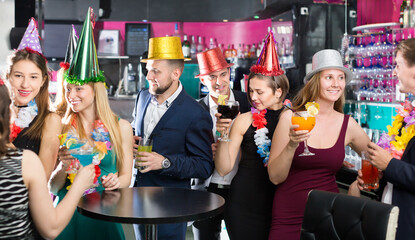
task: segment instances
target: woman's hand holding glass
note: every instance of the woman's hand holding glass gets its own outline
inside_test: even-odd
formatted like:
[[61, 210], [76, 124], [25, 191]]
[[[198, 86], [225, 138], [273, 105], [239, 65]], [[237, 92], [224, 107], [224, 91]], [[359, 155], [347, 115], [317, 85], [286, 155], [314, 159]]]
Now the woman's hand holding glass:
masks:
[[94, 186], [95, 170], [95, 166], [92, 164], [85, 166], [84, 167], [80, 166], [77, 173], [73, 183], [72, 186], [73, 187], [78, 188], [78, 184], [79, 186], [80, 184], [79, 188], [83, 190], [84, 191]]
[[229, 118], [219, 118], [223, 115], [220, 113], [216, 113], [215, 116], [217, 118], [216, 125], [216, 131], [220, 133], [222, 137], [223, 136], [228, 136], [230, 130], [230, 126], [231, 126], [233, 120]]
[[294, 148], [296, 148], [298, 147], [300, 142], [304, 142], [305, 141], [310, 137], [311, 133], [307, 130], [300, 130], [296, 131], [295, 129], [296, 129], [300, 126], [298, 125], [292, 125], [290, 126], [289, 139], [290, 137], [289, 145]]
[[65, 146], [61, 146], [58, 152], [58, 160], [60, 161], [62, 165], [62, 169], [64, 169], [66, 173], [76, 173], [76, 169], [77, 169], [80, 167], [78, 163], [74, 157], [73, 157]]

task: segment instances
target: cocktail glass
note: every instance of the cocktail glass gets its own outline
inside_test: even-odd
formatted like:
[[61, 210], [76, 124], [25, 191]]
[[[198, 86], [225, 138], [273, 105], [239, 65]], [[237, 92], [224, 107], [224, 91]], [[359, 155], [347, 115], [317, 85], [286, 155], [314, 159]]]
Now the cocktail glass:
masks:
[[[95, 151], [94, 146], [90, 145], [90, 143], [86, 141], [82, 141], [83, 145], [79, 146], [79, 144], [76, 148], [72, 148], [73, 143], [69, 149], [69, 152], [74, 158], [78, 159], [80, 165], [82, 166], [86, 166], [93, 163], [96, 164], [99, 162], [98, 157], [98, 153], [99, 152]], [[99, 185], [94, 183], [93, 187], [97, 187]], [[75, 172], [72, 173], [76, 173], [76, 170]]]
[[[310, 117], [307, 111], [301, 111], [299, 112], [294, 112], [292, 116], [292, 124], [294, 125], [298, 125], [300, 126], [294, 130], [296, 131], [302, 130], [306, 130], [310, 131], [314, 128], [315, 124], [315, 117]], [[314, 153], [310, 152], [307, 145], [307, 141], [305, 139], [304, 144], [304, 152], [299, 155], [300, 156], [310, 156], [315, 155]]]
[[[225, 119], [231, 119], [233, 120], [239, 113], [239, 102], [237, 101], [226, 101], [226, 104], [222, 105], [218, 105], [218, 113], [220, 113], [222, 114], [220, 118]], [[225, 133], [217, 140], [225, 142], [229, 142], [232, 141], [228, 138], [228, 134], [226, 130]]]

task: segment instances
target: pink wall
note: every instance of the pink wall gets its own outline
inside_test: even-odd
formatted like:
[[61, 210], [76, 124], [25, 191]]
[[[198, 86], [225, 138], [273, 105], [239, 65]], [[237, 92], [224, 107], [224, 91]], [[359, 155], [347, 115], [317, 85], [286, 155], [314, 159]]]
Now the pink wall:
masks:
[[[236, 22], [177, 22], [179, 25], [179, 31], [181, 34], [200, 36], [204, 37], [204, 43], [207, 48], [208, 46], [210, 38], [216, 38], [218, 44], [225, 44], [226, 48], [230, 44], [234, 44], [236, 49], [239, 43], [250, 44], [254, 43], [256, 44], [261, 41], [267, 34], [268, 27], [271, 27], [272, 23], [271, 19], [267, 19], [263, 20], [248, 21]], [[152, 22], [151, 26], [152, 37], [159, 37], [168, 35], [173, 36], [176, 22]], [[125, 31], [125, 21], [103, 21], [101, 22], [97, 22], [97, 29], [120, 30], [121, 40], [124, 41]]]
[[357, 26], [375, 23], [399, 22], [399, 16], [400, 6], [403, 0], [358, 0], [357, 5], [357, 12], [358, 16], [357, 21]]

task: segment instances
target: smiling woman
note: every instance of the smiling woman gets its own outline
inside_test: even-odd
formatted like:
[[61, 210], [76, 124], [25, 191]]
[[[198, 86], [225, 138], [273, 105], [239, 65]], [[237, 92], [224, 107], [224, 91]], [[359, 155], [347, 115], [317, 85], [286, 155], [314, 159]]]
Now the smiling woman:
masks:
[[11, 56], [8, 70], [6, 76], [10, 83], [13, 103], [12, 125], [11, 141], [17, 147], [31, 150], [38, 154], [41, 160], [48, 180], [55, 166], [59, 146], [59, 142], [56, 136], [60, 133], [61, 129], [60, 117], [56, 114], [51, 112], [50, 107], [50, 101], [48, 92], [49, 80], [48, 70], [46, 60], [40, 53], [29, 48], [25, 48], [16, 52]]
[[[313, 68], [311, 72], [307, 74], [304, 80], [306, 84], [293, 100], [293, 110], [297, 111], [304, 111], [308, 102], [317, 102], [321, 108], [315, 118], [315, 125], [311, 132], [307, 130], [296, 130], [299, 126], [292, 124], [293, 111], [286, 111], [282, 113], [273, 138], [268, 169], [270, 180], [278, 186], [274, 196], [273, 216], [270, 234], [270, 239], [299, 239], [302, 220], [308, 192], [312, 189], [318, 189], [327, 191], [338, 192], [335, 175], [342, 165], [345, 154], [345, 146], [350, 144], [357, 153], [367, 149], [369, 138], [353, 118], [343, 114], [344, 92], [346, 83], [351, 77], [351, 71], [343, 66], [340, 54], [337, 50], [328, 49], [317, 52], [313, 57], [312, 64]], [[299, 155], [304, 152], [306, 139], [308, 147], [314, 155], [309, 156]]]

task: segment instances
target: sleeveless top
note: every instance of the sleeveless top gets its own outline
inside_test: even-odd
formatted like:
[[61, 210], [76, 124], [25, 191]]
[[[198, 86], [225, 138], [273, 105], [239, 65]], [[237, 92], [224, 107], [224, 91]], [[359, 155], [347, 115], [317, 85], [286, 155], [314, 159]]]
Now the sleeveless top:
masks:
[[271, 230], [269, 239], [299, 239], [302, 220], [309, 191], [315, 189], [334, 192], [338, 192], [338, 188], [336, 182], [336, 173], [342, 166], [345, 154], [345, 136], [349, 119], [349, 115], [344, 115], [342, 126], [336, 143], [331, 148], [315, 148], [308, 146], [309, 150], [316, 155], [310, 156], [299, 156], [304, 150], [304, 142], [300, 143], [295, 152], [290, 170], [286, 180], [278, 186], [274, 196], [273, 215]]
[[19, 149], [11, 149], [9, 148], [6, 154], [0, 157], [0, 239], [34, 239], [33, 232], [34, 228], [29, 211], [29, 199], [28, 190], [24, 183], [22, 175], [22, 158], [23, 150]]
[[30, 150], [34, 152], [38, 155], [39, 155], [41, 141], [40, 137], [39, 139], [30, 139], [28, 135], [24, 135], [24, 134], [33, 124], [36, 121], [37, 117], [38, 116], [36, 116], [29, 125], [29, 126], [23, 129], [12, 143], [17, 148], [25, 149]]

